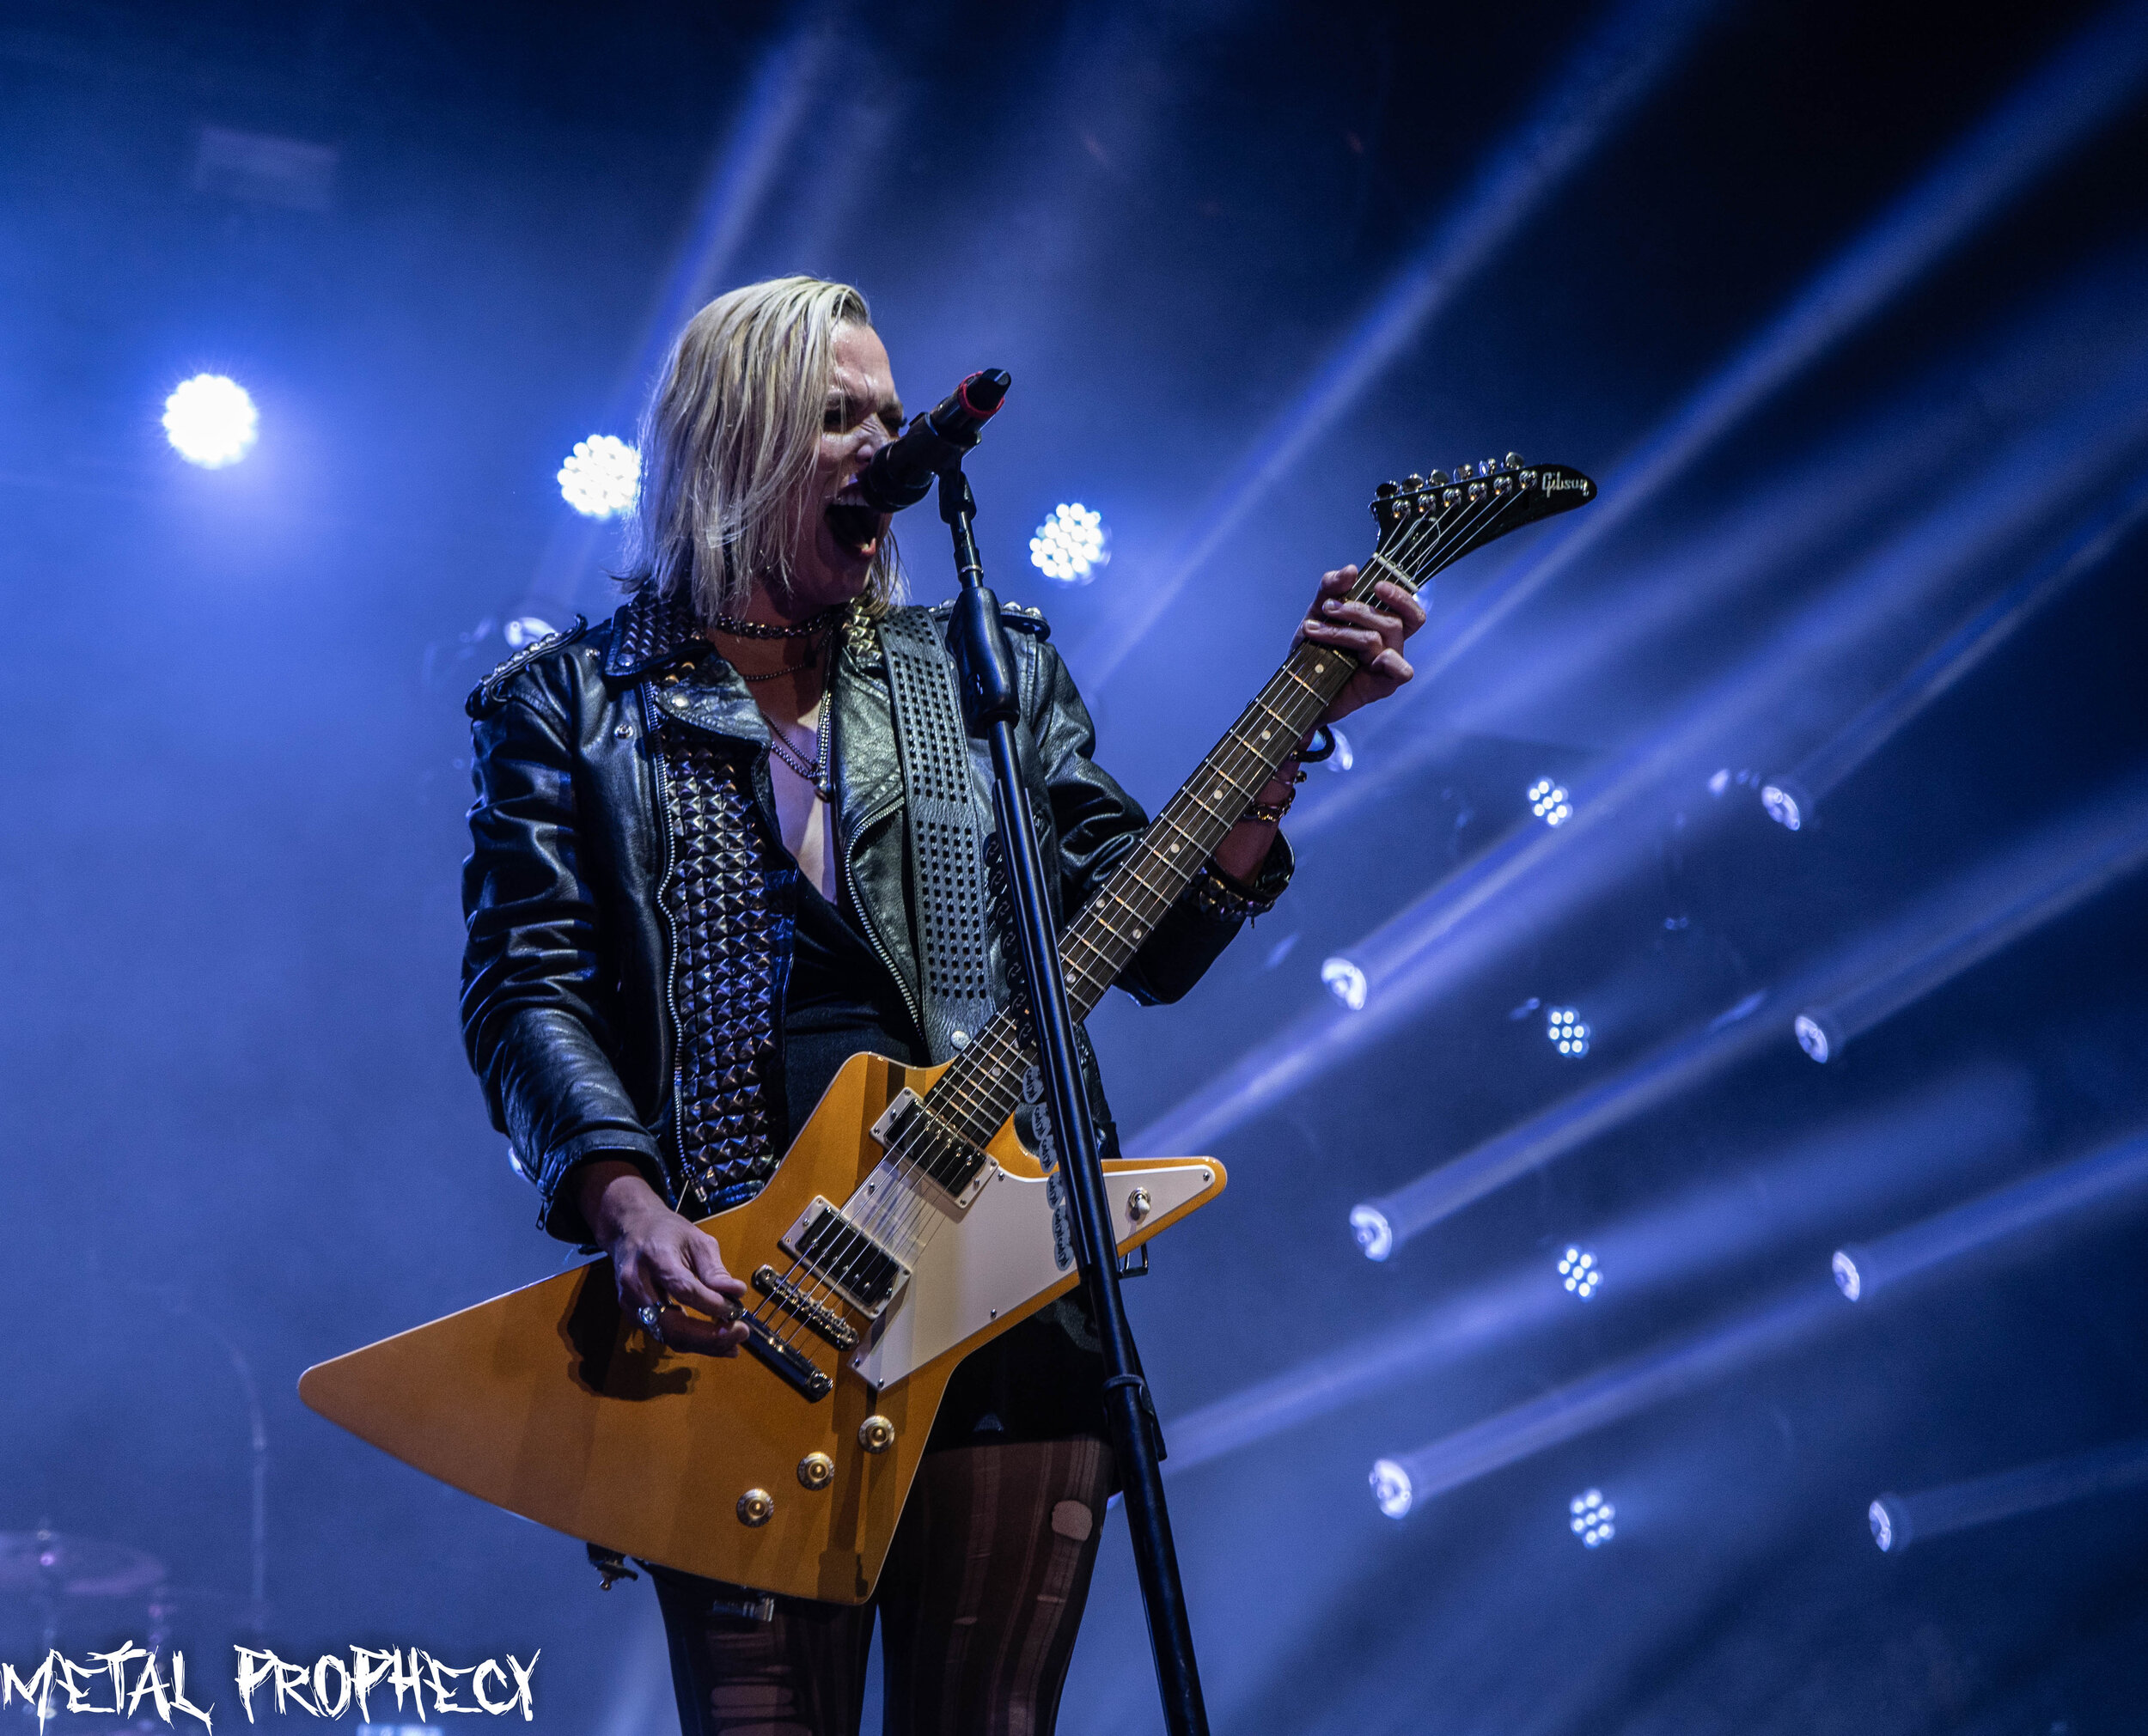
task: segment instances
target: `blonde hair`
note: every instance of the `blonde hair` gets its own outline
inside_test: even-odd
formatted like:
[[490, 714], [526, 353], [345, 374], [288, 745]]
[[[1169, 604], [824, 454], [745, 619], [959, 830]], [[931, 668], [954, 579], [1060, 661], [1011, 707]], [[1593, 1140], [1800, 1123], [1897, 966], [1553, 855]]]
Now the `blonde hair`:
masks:
[[[717, 297], [693, 317], [673, 345], [642, 420], [639, 494], [629, 533], [625, 585], [654, 584], [666, 596], [688, 584], [701, 621], [741, 612], [756, 576], [787, 590], [791, 576], [788, 551], [818, 507], [811, 490], [839, 327], [871, 325], [868, 303], [851, 286], [795, 275], [747, 285]], [[891, 536], [883, 535], [873, 559], [864, 601], [877, 614], [895, 596], [900, 580]]]

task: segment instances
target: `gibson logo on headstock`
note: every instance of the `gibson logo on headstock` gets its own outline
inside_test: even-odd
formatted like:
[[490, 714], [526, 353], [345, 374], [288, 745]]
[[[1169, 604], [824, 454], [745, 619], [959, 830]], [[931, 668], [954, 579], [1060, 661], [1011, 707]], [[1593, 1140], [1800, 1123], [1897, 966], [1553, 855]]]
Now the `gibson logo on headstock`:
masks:
[[1585, 494], [1593, 487], [1590, 479], [1579, 476], [1566, 478], [1547, 476], [1543, 482], [1544, 490], [1547, 494], [1559, 491], [1578, 490]]

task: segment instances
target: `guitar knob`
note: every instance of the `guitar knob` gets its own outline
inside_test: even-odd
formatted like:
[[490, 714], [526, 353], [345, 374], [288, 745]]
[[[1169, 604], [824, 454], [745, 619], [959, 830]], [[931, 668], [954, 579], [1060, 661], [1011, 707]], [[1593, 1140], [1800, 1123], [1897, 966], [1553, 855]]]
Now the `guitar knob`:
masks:
[[775, 1507], [772, 1496], [764, 1489], [754, 1488], [746, 1491], [736, 1502], [736, 1514], [740, 1522], [749, 1528], [757, 1528], [766, 1525], [772, 1517]]
[[885, 1416], [876, 1413], [867, 1417], [859, 1426], [857, 1436], [861, 1447], [870, 1454], [886, 1452], [896, 1438], [895, 1426]]
[[809, 1490], [824, 1489], [832, 1483], [834, 1474], [833, 1460], [827, 1454], [817, 1451], [805, 1456], [798, 1464], [796, 1473], [799, 1483]]

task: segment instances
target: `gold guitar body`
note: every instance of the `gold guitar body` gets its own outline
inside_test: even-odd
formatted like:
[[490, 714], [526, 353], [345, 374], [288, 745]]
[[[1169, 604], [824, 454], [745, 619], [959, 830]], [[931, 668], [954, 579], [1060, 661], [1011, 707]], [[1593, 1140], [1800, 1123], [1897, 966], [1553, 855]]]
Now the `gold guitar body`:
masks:
[[[1064, 1219], [1054, 1224], [1053, 1186], [1007, 1124], [986, 1149], [998, 1167], [965, 1208], [942, 1203], [906, 1254], [910, 1276], [876, 1320], [839, 1299], [832, 1304], [861, 1341], [846, 1354], [802, 1330], [790, 1336], [834, 1381], [827, 1395], [812, 1400], [750, 1354], [724, 1360], [665, 1350], [619, 1309], [610, 1261], [601, 1259], [314, 1367], [300, 1381], [309, 1407], [410, 1465], [471, 1494], [569, 1535], [689, 1572], [787, 1595], [854, 1605], [871, 1596], [948, 1381], [963, 1356], [1075, 1286]], [[886, 1172], [872, 1128], [905, 1086], [922, 1096], [943, 1069], [912, 1069], [863, 1054], [846, 1062], [764, 1191], [748, 1204], [702, 1221], [736, 1275], [791, 1267], [781, 1243], [817, 1199], [845, 1203]], [[1210, 1159], [1108, 1162], [1107, 1183], [1121, 1251], [1133, 1247], [1221, 1192], [1225, 1173]]]

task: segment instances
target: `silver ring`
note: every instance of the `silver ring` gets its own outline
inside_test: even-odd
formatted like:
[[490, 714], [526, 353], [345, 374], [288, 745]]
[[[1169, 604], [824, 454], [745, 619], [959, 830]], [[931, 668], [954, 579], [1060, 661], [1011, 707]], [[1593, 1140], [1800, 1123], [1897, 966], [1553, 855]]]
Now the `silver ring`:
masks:
[[645, 1304], [638, 1308], [638, 1319], [644, 1331], [660, 1345], [665, 1343], [661, 1326], [661, 1309], [656, 1306]]

